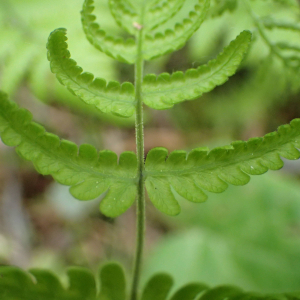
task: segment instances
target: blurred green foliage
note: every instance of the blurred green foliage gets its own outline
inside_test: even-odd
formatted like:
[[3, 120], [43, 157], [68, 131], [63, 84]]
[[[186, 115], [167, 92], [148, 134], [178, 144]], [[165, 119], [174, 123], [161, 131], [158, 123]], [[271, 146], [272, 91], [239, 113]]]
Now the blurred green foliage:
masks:
[[146, 279], [151, 273], [162, 272], [171, 272], [175, 279], [176, 285], [180, 285], [193, 281], [205, 282], [210, 285], [230, 284], [239, 286], [247, 290], [266, 292], [298, 291], [300, 287], [300, 202], [300, 190], [298, 181], [278, 175], [269, 174], [262, 176], [254, 177], [252, 182], [241, 188], [231, 187], [221, 195], [210, 195], [210, 200], [203, 204], [197, 209], [189, 203], [181, 201], [183, 207], [182, 212], [177, 218], [165, 220], [170, 226], [176, 228], [176, 232], [168, 235], [165, 239], [161, 241], [148, 261]]
[[[184, 70], [188, 67], [197, 66], [211, 59], [242, 30], [249, 29], [254, 32], [254, 41], [251, 50], [239, 72], [223, 86], [195, 101], [177, 105], [168, 112], [145, 112], [149, 114], [145, 137], [151, 140], [151, 147], [158, 146], [189, 148], [206, 144], [218, 145], [233, 139], [243, 139], [264, 134], [300, 115], [299, 96], [299, 52], [300, 42], [299, 1], [251, 0], [251, 8], [261, 22], [273, 22], [294, 23], [296, 30], [288, 30], [274, 26], [272, 30], [265, 27], [264, 32], [273, 44], [290, 43], [295, 49], [278, 48], [279, 56], [262, 37], [254, 20], [242, 1], [214, 0], [210, 17], [182, 50], [147, 64], [145, 72], [159, 73], [165, 71]], [[145, 276], [161, 270], [172, 273], [178, 286], [191, 280], [199, 280], [213, 285], [223, 283], [236, 284], [246, 289], [269, 292], [270, 291], [300, 290], [300, 203], [299, 178], [262, 176], [253, 179], [246, 187], [230, 189], [222, 195], [211, 195], [208, 203], [195, 206], [182, 201], [183, 210], [180, 216], [173, 219], [151, 213], [148, 226], [152, 236], [162, 237], [165, 231], [170, 232], [166, 240], [154, 246], [156, 239], [149, 237], [149, 245], [156, 251], [149, 257], [145, 271]], [[85, 39], [79, 21], [79, 13], [82, 4], [82, 0], [49, 1], [27, 0], [0, 0], [0, 88], [16, 97], [28, 98], [35, 103], [36, 98], [53, 106], [69, 106], [85, 116], [91, 116], [91, 111], [58, 83], [50, 71], [45, 45], [49, 34], [55, 27], [68, 27], [69, 46], [73, 56], [86, 71], [92, 72], [99, 77], [129, 81], [133, 80], [133, 70], [125, 64], [117, 64], [111, 59], [93, 49]], [[46, 187], [39, 193], [23, 193], [25, 212], [30, 216], [31, 258], [27, 264], [53, 268], [60, 271], [65, 265], [74, 263], [94, 268], [98, 261], [110, 257], [121, 257], [128, 264], [131, 259], [130, 246], [119, 247], [120, 241], [125, 244], [133, 241], [132, 232], [123, 224], [128, 224], [132, 218], [130, 211], [124, 218], [115, 223], [93, 214], [87, 209], [77, 209], [71, 222], [68, 218], [73, 202], [64, 205], [66, 214], [52, 198], [65, 198], [65, 188], [42, 181]], [[97, 11], [101, 11], [101, 24], [109, 31], [121, 34], [109, 13], [106, 1], [97, 1]], [[4, 235], [0, 235], [1, 263], [9, 263], [13, 247]], [[21, 174], [15, 176], [24, 186], [32, 186], [23, 178], [30, 177], [32, 182], [39, 182], [25, 165]], [[99, 122], [90, 122], [81, 135], [98, 135]], [[0, 173], [4, 190], [9, 171], [2, 169]], [[3, 166], [9, 155], [0, 147], [0, 159]], [[295, 63], [288, 66], [280, 56], [293, 58]], [[97, 114], [97, 119], [115, 123], [115, 119], [108, 119], [102, 114]], [[56, 240], [52, 241], [54, 235], [69, 242], [61, 246]], [[188, 1], [178, 18], [185, 14], [192, 1]], [[134, 121], [124, 119], [121, 124], [132, 125]], [[124, 228], [128, 231], [124, 234], [111, 233]], [[109, 148], [110, 143], [103, 141], [103, 148]], [[174, 134], [173, 125], [179, 131]], [[124, 133], [133, 135], [133, 130]], [[115, 130], [112, 135], [120, 136]], [[297, 168], [295, 177], [300, 176]], [[127, 146], [117, 144], [122, 149]], [[37, 202], [45, 205], [40, 208]], [[95, 233], [100, 227], [100, 234]], [[54, 247], [52, 242], [60, 246]], [[116, 144], [114, 138], [111, 143]]]
[[[128, 120], [125, 119], [120, 121], [113, 116], [109, 118], [103, 114], [96, 112], [79, 100], [63, 87], [58, 82], [51, 72], [47, 58], [46, 45], [49, 34], [53, 29], [60, 27], [65, 27], [69, 29], [69, 47], [73, 57], [78, 60], [83, 68], [92, 72], [97, 76], [109, 80], [118, 79], [118, 73], [114, 61], [90, 46], [86, 40], [80, 24], [80, 12], [82, 4], [80, 0], [62, 2], [57, 0], [49, 2], [9, 0], [3, 0], [0, 4], [0, 68], [1, 72], [0, 81], [0, 85], [1, 89], [11, 95], [14, 95], [21, 86], [26, 85], [34, 96], [47, 103], [57, 103], [69, 107], [78, 113], [99, 116], [103, 119], [119, 124], [133, 124], [132, 118]], [[109, 12], [107, 1], [100, 1], [96, 10], [101, 12], [103, 24], [108, 31], [115, 32], [119, 30]]]

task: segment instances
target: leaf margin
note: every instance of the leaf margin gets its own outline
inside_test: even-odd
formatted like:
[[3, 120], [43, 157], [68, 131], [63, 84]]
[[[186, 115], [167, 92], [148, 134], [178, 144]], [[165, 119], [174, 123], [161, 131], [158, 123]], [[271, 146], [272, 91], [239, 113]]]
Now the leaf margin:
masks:
[[[250, 175], [259, 175], [263, 174], [269, 170], [278, 170], [282, 168], [284, 164], [280, 157], [291, 160], [300, 159], [300, 119], [294, 119], [288, 124], [279, 126], [277, 131], [266, 134], [263, 138], [252, 138], [247, 141], [236, 141], [227, 146], [215, 148], [208, 152], [207, 149], [199, 148], [194, 149], [188, 154], [184, 151], [174, 151], [169, 154], [167, 149], [160, 147], [151, 149], [146, 158], [144, 174], [147, 192], [151, 201], [157, 209], [164, 213], [172, 216], [180, 213], [180, 207], [175, 197], [176, 193], [187, 200], [194, 202], [202, 202], [207, 200], [207, 196], [203, 191], [218, 193], [224, 192], [227, 188], [228, 184], [237, 185], [244, 185], [248, 183], [250, 179]], [[157, 193], [164, 202], [160, 203], [157, 199]], [[161, 183], [167, 185], [164, 190], [160, 188]], [[174, 184], [173, 178], [178, 178], [177, 182]], [[188, 185], [188, 180], [194, 185]], [[198, 197], [198, 199], [193, 199], [193, 196]], [[187, 185], [187, 189], [182, 188]], [[174, 189], [175, 193], [171, 191]]]

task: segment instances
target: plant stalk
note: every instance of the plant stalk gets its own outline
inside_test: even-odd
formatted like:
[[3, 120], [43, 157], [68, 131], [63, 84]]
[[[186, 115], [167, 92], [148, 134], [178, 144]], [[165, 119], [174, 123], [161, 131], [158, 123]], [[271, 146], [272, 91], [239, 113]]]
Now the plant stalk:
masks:
[[136, 99], [136, 118], [135, 122], [136, 136], [136, 147], [138, 163], [138, 194], [136, 206], [137, 214], [136, 213], [137, 223], [137, 227], [136, 248], [133, 272], [132, 286], [131, 289], [130, 300], [137, 300], [138, 294], [139, 281], [141, 272], [142, 261], [144, 241], [145, 231], [145, 191], [143, 173], [144, 175], [144, 136], [143, 113], [142, 88], [143, 73], [143, 69], [144, 63], [142, 55], [143, 31], [142, 25], [138, 29], [139, 31], [137, 40], [138, 46], [138, 56], [137, 61], [135, 65], [135, 77]]

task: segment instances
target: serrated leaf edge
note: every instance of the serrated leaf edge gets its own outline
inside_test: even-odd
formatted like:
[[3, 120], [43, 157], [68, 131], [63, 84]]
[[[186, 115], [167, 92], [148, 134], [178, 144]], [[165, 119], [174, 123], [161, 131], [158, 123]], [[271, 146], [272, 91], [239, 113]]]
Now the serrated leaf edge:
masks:
[[[72, 59], [66, 42], [67, 38], [66, 34], [67, 30], [64, 28], [58, 28], [51, 33], [48, 39], [47, 47], [48, 51], [47, 55], [50, 65], [52, 73], [54, 73], [61, 84], [67, 87], [70, 92], [78, 97], [87, 104], [92, 105], [104, 113], [112, 113], [117, 116], [128, 117], [132, 116], [135, 110], [135, 88], [131, 83], [126, 82], [121, 85], [118, 81], [111, 81], [107, 83], [104, 79], [98, 78], [94, 78], [93, 74], [87, 72], [83, 72], [82, 68], [78, 66], [76, 62]], [[122, 105], [120, 108], [120, 103], [128, 106], [122, 110]], [[108, 100], [110, 102], [105, 105], [102, 103]], [[75, 74], [70, 74], [72, 72]]]

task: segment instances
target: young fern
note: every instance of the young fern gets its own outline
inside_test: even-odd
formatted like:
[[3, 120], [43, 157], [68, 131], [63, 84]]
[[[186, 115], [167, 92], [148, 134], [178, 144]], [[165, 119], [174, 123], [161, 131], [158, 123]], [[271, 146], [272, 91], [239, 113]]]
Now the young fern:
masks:
[[[298, 159], [300, 155], [300, 119], [296, 119], [288, 125], [280, 126], [277, 132], [271, 133], [262, 138], [255, 138], [245, 142], [237, 141], [228, 146], [217, 148], [210, 151], [203, 148], [194, 149], [188, 154], [184, 151], [174, 151], [168, 155], [168, 149], [160, 148], [151, 149], [144, 163], [143, 103], [154, 109], [167, 109], [180, 102], [195, 99], [227, 81], [237, 70], [251, 44], [251, 32], [242, 31], [215, 59], [196, 69], [191, 69], [186, 72], [165, 73], [158, 75], [149, 74], [144, 77], [143, 70], [144, 61], [153, 59], [181, 48], [201, 25], [208, 13], [210, 0], [198, 0], [196, 5], [186, 18], [169, 30], [157, 33], [161, 25], [174, 16], [183, 5], [183, 0], [156, 1], [142, 2], [135, 7], [130, 0], [110, 0], [109, 3], [112, 14], [118, 24], [134, 37], [127, 40], [109, 35], [96, 23], [92, 12], [94, 8], [92, 0], [85, 0], [82, 12], [82, 25], [87, 38], [95, 47], [118, 61], [135, 65], [135, 83], [120, 83], [113, 81], [108, 83], [103, 79], [96, 78], [90, 73], [84, 72], [70, 56], [66, 42], [66, 30], [62, 28], [54, 30], [50, 35], [47, 46], [51, 70], [62, 84], [87, 104], [105, 113], [109, 113], [122, 117], [136, 116], [136, 153], [123, 152], [118, 159], [116, 154], [108, 150], [98, 152], [93, 146], [84, 144], [79, 147], [70, 141], [61, 140], [55, 135], [45, 132], [43, 127], [33, 122], [31, 114], [10, 101], [4, 93], [0, 92], [0, 135], [6, 145], [16, 147], [17, 153], [25, 159], [32, 161], [37, 171], [45, 175], [50, 174], [59, 183], [70, 186], [71, 195], [80, 200], [91, 200], [103, 195], [100, 205], [101, 212], [110, 217], [116, 217], [126, 211], [136, 200], [137, 206], [137, 247], [129, 300], [150, 300], [154, 299], [165, 300], [168, 295], [173, 281], [168, 275], [162, 274], [157, 275], [150, 280], [139, 298], [139, 283], [145, 226], [145, 187], [154, 206], [162, 212], [173, 216], [181, 211], [175, 195], [177, 194], [192, 202], [204, 202], [207, 198], [205, 191], [219, 193], [225, 191], [228, 185], [243, 185], [249, 182], [251, 175], [260, 175], [270, 170], [277, 170], [284, 166], [280, 156], [289, 159]], [[101, 291], [96, 292], [95, 281], [88, 272], [80, 270], [74, 270], [69, 273], [70, 288], [66, 290], [62, 289], [59, 282], [51, 274], [31, 271], [37, 282], [34, 286], [28, 274], [16, 269], [1, 269], [0, 275], [6, 280], [0, 284], [0, 294], [4, 300], [18, 299], [22, 289], [26, 290], [32, 299], [55, 297], [62, 299], [94, 299], [125, 300], [126, 295], [123, 271], [118, 265], [111, 264], [101, 270]], [[247, 299], [248, 295], [238, 289], [230, 287], [211, 289], [202, 284], [190, 284], [177, 291], [170, 300], [217, 299]], [[7, 286], [13, 286], [12, 281], [18, 277], [22, 286], [7, 292]], [[53, 285], [57, 288], [57, 294], [53, 294], [49, 289]], [[78, 278], [84, 278], [85, 286]]]

